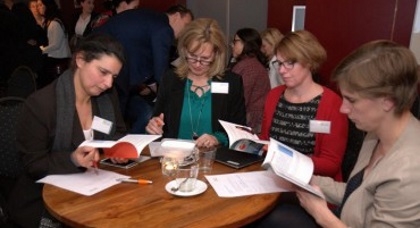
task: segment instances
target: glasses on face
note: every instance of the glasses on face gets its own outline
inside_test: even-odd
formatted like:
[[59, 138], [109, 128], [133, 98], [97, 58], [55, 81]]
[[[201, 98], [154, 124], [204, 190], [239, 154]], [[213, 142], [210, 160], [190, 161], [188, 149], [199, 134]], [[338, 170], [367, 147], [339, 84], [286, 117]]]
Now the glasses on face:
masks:
[[186, 60], [189, 64], [190, 63], [194, 64], [198, 62], [199, 63], [203, 66], [208, 66], [214, 61], [212, 60], [207, 59], [203, 59], [200, 57], [192, 57], [187, 55]]
[[277, 69], [280, 69], [282, 65], [285, 69], [289, 70], [293, 69], [294, 65], [296, 62], [297, 61], [287, 60], [282, 62], [278, 60], [277, 60], [272, 63], [279, 68]]

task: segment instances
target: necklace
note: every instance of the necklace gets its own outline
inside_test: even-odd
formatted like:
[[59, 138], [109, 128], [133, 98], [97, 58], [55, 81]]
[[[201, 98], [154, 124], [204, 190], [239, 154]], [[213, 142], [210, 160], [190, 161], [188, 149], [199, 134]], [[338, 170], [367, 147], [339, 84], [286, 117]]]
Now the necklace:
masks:
[[[204, 96], [205, 87], [210, 86], [210, 85], [201, 86], [191, 85], [190, 86], [190, 81], [188, 81], [187, 86], [188, 90], [187, 92], [188, 96], [189, 110], [191, 127], [192, 135], [192, 139], [194, 140], [198, 139], [199, 136], [197, 132], [199, 128], [200, 121], [205, 101], [206, 100]], [[201, 102], [200, 109], [197, 120], [196, 121], [194, 125], [194, 123], [192, 115], [191, 101], [191, 97], [190, 93], [192, 92], [191, 89], [191, 87], [195, 87], [196, 88], [192, 91], [196, 94], [199, 89], [201, 92], [201, 98], [202, 98]]]
[[211, 86], [207, 84], [202, 86], [194, 85], [192, 83], [191, 87], [196, 88], [192, 91], [195, 93], [198, 95], [200, 95], [196, 92], [199, 91], [201, 91], [201, 95], [202, 95], [207, 91], [207, 87], [209, 87]]

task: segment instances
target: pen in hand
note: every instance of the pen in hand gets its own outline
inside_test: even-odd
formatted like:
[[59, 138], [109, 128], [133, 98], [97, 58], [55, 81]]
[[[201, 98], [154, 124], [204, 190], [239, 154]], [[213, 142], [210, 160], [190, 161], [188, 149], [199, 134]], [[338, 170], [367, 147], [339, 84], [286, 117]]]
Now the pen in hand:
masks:
[[99, 174], [98, 169], [98, 163], [96, 161], [92, 161], [92, 166], [95, 173], [97, 176]]
[[152, 184], [153, 182], [153, 181], [145, 179], [137, 179], [123, 178], [119, 178], [116, 180], [122, 182], [126, 183], [130, 183], [145, 184]]

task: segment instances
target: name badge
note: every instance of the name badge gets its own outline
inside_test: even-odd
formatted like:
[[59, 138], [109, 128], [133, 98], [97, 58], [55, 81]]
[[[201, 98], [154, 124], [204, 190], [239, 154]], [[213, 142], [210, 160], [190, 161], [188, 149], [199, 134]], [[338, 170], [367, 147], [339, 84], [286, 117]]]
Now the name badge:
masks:
[[229, 84], [224, 82], [212, 82], [211, 85], [211, 93], [215, 93], [228, 94], [229, 92]]
[[315, 133], [322, 133], [329, 134], [331, 130], [331, 121], [314, 120], [310, 120], [310, 124], [309, 128], [310, 132]]
[[111, 121], [95, 116], [94, 116], [92, 124], [92, 129], [100, 132], [105, 134], [109, 134], [111, 130], [113, 124]]

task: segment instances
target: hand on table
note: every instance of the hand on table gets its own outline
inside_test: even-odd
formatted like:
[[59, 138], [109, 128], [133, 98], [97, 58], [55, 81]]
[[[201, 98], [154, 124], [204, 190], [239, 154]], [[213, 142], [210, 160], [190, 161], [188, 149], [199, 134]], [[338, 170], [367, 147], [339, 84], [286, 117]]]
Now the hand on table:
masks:
[[198, 148], [209, 148], [217, 146], [219, 143], [216, 137], [212, 135], [208, 134], [203, 134], [195, 141]]

